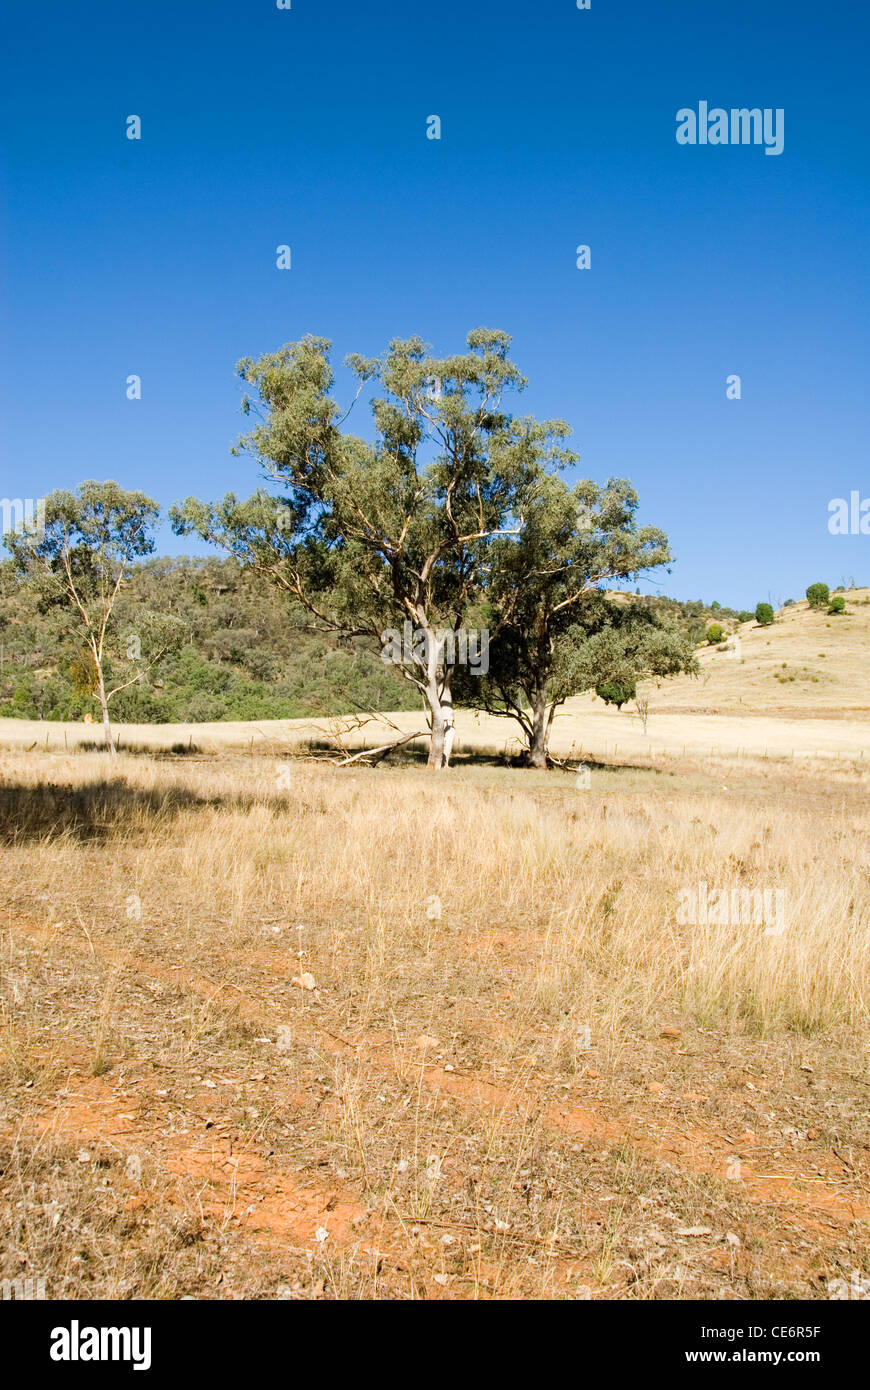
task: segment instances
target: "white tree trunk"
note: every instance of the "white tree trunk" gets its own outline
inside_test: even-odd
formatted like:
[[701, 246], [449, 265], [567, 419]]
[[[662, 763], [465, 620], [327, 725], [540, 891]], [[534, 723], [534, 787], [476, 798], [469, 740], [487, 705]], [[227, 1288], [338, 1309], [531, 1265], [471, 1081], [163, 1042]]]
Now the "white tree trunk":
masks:
[[102, 667], [98, 664], [97, 668], [98, 674], [98, 692], [100, 701], [106, 746], [112, 758], [116, 757], [116, 749], [112, 732], [106, 695]]
[[454, 739], [454, 714], [452, 698], [450, 692], [450, 673], [443, 673], [441, 665], [441, 654], [433, 631], [426, 625], [424, 629], [427, 635], [428, 651], [426, 689], [426, 696], [430, 711], [431, 725], [430, 749], [427, 766], [433, 770], [443, 770], [449, 766]]

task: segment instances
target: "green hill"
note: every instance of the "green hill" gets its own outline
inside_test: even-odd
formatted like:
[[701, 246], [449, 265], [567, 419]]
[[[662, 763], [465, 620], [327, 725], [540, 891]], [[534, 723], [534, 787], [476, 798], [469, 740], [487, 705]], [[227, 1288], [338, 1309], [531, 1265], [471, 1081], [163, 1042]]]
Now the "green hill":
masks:
[[[153, 559], [134, 570], [118, 610], [118, 632], [134, 630], [138, 606], [181, 618], [189, 633], [182, 649], [141, 683], [119, 693], [112, 701], [112, 717], [120, 722], [163, 723], [306, 717], [348, 712], [360, 707], [390, 710], [413, 707], [411, 688], [370, 644], [306, 631], [307, 616], [297, 605], [230, 559], [181, 557]], [[85, 713], [97, 714], [97, 703], [83, 687], [81, 672], [88, 669], [79, 643], [61, 634], [57, 615], [35, 611], [33, 600], [16, 578], [10, 561], [0, 563], [0, 715], [54, 720], [82, 718]]]

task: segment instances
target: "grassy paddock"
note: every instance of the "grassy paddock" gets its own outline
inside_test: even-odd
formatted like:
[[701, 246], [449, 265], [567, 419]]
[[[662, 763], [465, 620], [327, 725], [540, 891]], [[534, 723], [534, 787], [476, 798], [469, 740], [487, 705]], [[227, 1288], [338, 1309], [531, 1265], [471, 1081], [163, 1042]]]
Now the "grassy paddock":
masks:
[[[3, 1259], [51, 1276], [69, 1294], [122, 1292], [267, 1295], [700, 1297], [811, 1296], [857, 1263], [855, 1224], [866, 1217], [866, 1041], [870, 881], [866, 772], [857, 764], [690, 761], [593, 765], [588, 791], [570, 773], [527, 773], [481, 761], [436, 777], [415, 766], [340, 769], [293, 757], [247, 756], [54, 755], [37, 751], [2, 754], [0, 796], [4, 901], [2, 1063], [6, 1110]], [[701, 885], [782, 893], [785, 923], [679, 921], [680, 893]], [[31, 1190], [40, 1212], [61, 1210], [60, 1239], [49, 1241], [39, 1214], [22, 1225], [15, 1198]], [[78, 1264], [74, 1248], [86, 1228], [89, 1257]], [[702, 1246], [679, 1230], [710, 1227]]]

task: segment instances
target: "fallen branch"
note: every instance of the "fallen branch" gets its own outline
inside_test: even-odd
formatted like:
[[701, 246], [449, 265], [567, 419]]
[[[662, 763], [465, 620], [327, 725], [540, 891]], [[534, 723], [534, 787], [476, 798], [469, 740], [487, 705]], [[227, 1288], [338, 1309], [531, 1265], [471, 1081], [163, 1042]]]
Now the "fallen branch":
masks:
[[429, 736], [429, 730], [412, 732], [396, 742], [385, 744], [373, 749], [364, 749], [354, 755], [344, 758], [334, 765], [340, 767], [346, 766], [361, 759], [379, 756], [385, 757], [391, 752], [416, 738]]

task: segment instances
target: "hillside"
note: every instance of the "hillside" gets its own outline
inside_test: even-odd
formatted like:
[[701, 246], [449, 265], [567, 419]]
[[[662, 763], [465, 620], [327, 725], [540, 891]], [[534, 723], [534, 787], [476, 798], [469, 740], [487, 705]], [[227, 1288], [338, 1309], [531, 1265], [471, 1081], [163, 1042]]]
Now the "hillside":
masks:
[[[870, 589], [857, 589], [846, 592], [846, 612], [830, 616], [826, 610], [811, 610], [805, 599], [778, 611], [773, 625], [765, 628], [752, 621], [733, 626], [740, 643], [738, 652], [727, 646], [699, 648], [698, 657], [702, 670], [700, 678], [681, 677], [645, 690], [655, 711], [708, 713], [810, 718], [870, 717]], [[592, 697], [585, 697], [575, 705], [582, 706]]]
[[[135, 568], [118, 610], [116, 642], [137, 629], [137, 615], [143, 609], [177, 616], [186, 627], [183, 649], [154, 670], [143, 683], [122, 691], [112, 702], [112, 716], [120, 722], [149, 724], [294, 718], [352, 711], [358, 708], [391, 709], [408, 705], [408, 688], [393, 668], [384, 665], [371, 645], [306, 630], [308, 616], [275, 589], [231, 559], [178, 557], [154, 559]], [[39, 612], [7, 561], [0, 565], [0, 717], [78, 721], [87, 713], [97, 714], [97, 705], [80, 680], [84, 662], [80, 643], [62, 635], [56, 614]]]
[[[229, 559], [177, 557], [153, 559], [134, 570], [119, 616], [118, 633], [135, 632], [137, 611], [143, 609], [175, 614], [188, 629], [184, 647], [143, 682], [122, 692], [111, 705], [114, 720], [125, 725], [178, 725], [320, 719], [361, 710], [413, 710], [408, 686], [369, 643], [308, 631], [306, 614], [264, 582]], [[614, 603], [639, 602], [670, 619], [699, 644], [700, 678], [683, 677], [641, 690], [658, 716], [671, 713], [825, 719], [870, 716], [870, 589], [848, 590], [844, 615], [810, 610], [805, 599], [781, 609], [767, 629], [720, 604], [611, 592]], [[55, 616], [38, 612], [8, 563], [0, 564], [0, 717], [76, 722], [98, 708], [80, 681], [81, 654], [75, 642], [60, 636]], [[618, 718], [592, 693], [568, 701], [555, 726], [566, 730], [566, 716], [613, 715], [619, 729], [631, 724], [628, 708]], [[705, 645], [703, 635], [714, 620], [741, 644]], [[511, 728], [503, 720], [494, 729]]]

